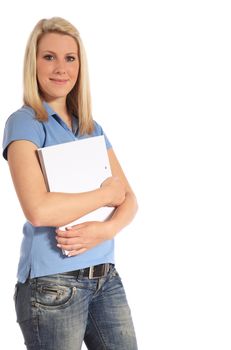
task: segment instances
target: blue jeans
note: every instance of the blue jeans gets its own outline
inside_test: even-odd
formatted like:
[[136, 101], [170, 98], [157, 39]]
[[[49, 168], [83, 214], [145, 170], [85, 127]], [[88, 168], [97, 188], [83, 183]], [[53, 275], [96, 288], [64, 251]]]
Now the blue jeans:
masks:
[[37, 278], [29, 279], [24, 283], [17, 283], [15, 295], [15, 300], [17, 319], [22, 331], [26, 345], [28, 350], [80, 350], [83, 340], [89, 350], [136, 350], [137, 346], [134, 328], [129, 307], [121, 280], [115, 268], [113, 265], [105, 277], [90, 279], [87, 277], [78, 277], [62, 274], [51, 275]]

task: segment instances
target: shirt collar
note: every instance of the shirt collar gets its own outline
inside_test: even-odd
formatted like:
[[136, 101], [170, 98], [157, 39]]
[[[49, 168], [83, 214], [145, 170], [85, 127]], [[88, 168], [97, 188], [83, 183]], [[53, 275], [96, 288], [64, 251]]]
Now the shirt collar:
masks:
[[[46, 111], [48, 114], [48, 118], [51, 117], [55, 117], [56, 121], [57, 119], [59, 123], [61, 123], [65, 128], [69, 129], [68, 128], [66, 124], [52, 108], [46, 101], [43, 101], [43, 105], [46, 110]], [[74, 134], [77, 134], [78, 130], [78, 119], [76, 117], [72, 117], [72, 130]]]
[[55, 115], [57, 115], [57, 114], [52, 108], [46, 101], [43, 101], [43, 105], [45, 109], [48, 114], [48, 117]]

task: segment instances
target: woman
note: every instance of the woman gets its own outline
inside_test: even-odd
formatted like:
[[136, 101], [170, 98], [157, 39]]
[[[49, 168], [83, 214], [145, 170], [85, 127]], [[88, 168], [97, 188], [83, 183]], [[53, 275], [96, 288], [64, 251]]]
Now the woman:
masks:
[[[121, 168], [108, 139], [100, 126], [92, 119], [90, 94], [86, 58], [84, 48], [78, 32], [75, 27], [64, 19], [56, 17], [39, 21], [32, 32], [26, 48], [24, 64], [24, 106], [11, 115], [6, 122], [3, 145], [3, 155], [8, 161], [12, 177], [19, 200], [27, 221], [23, 228], [23, 239], [18, 270], [18, 282], [16, 286], [15, 299], [17, 317], [28, 349], [65, 350], [80, 349], [83, 340], [89, 349], [137, 350], [136, 338], [129, 308], [120, 278], [114, 266], [113, 241], [114, 236], [133, 219], [137, 210], [136, 198]], [[36, 153], [37, 148], [104, 134], [113, 176], [104, 181], [99, 189], [83, 193], [53, 193], [47, 191]], [[104, 222], [87, 222], [71, 227], [66, 232], [57, 228], [103, 206], [112, 206], [116, 208], [111, 218]], [[67, 258], [62, 254], [62, 250], [69, 252]]]

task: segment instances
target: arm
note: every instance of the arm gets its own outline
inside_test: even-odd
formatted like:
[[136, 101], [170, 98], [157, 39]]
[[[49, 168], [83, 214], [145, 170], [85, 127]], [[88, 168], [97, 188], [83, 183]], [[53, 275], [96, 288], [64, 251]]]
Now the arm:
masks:
[[138, 209], [137, 201], [134, 193], [125, 175], [113, 150], [109, 148], [108, 152], [112, 173], [112, 175], [120, 178], [125, 187], [125, 200], [116, 208], [111, 219], [106, 222], [107, 239], [111, 238], [113, 237], [132, 221]]
[[125, 199], [115, 210], [112, 217], [105, 222], [88, 222], [73, 226], [66, 231], [57, 230], [57, 237], [58, 247], [69, 251], [69, 256], [73, 256], [84, 252], [99, 244], [105, 240], [111, 239], [122, 229], [132, 221], [137, 211], [138, 207], [135, 195], [125, 176], [113, 150], [111, 148], [108, 152], [112, 173], [112, 175], [118, 177], [122, 182], [125, 187]]
[[119, 181], [112, 178], [109, 184], [93, 191], [82, 193], [56, 193], [48, 192], [46, 188], [42, 172], [39, 163], [36, 152], [37, 147], [32, 142], [21, 140], [12, 142], [8, 147], [8, 161], [13, 181], [21, 206], [26, 217], [34, 226], [61, 226], [78, 218], [100, 207], [108, 205], [117, 206], [124, 200], [124, 190]]

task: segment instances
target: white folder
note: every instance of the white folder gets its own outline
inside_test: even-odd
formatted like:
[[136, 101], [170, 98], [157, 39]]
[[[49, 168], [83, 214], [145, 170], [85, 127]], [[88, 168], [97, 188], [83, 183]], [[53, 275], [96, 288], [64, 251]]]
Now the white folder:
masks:
[[[105, 179], [111, 176], [111, 170], [104, 137], [103, 135], [83, 139], [37, 149], [38, 155], [48, 191], [52, 192], [79, 193], [94, 190], [100, 187], [100, 186]], [[65, 225], [60, 229], [65, 229], [65, 227], [70, 226], [87, 221], [104, 221], [109, 218], [114, 210], [114, 207], [101, 207], [74, 221]]]

